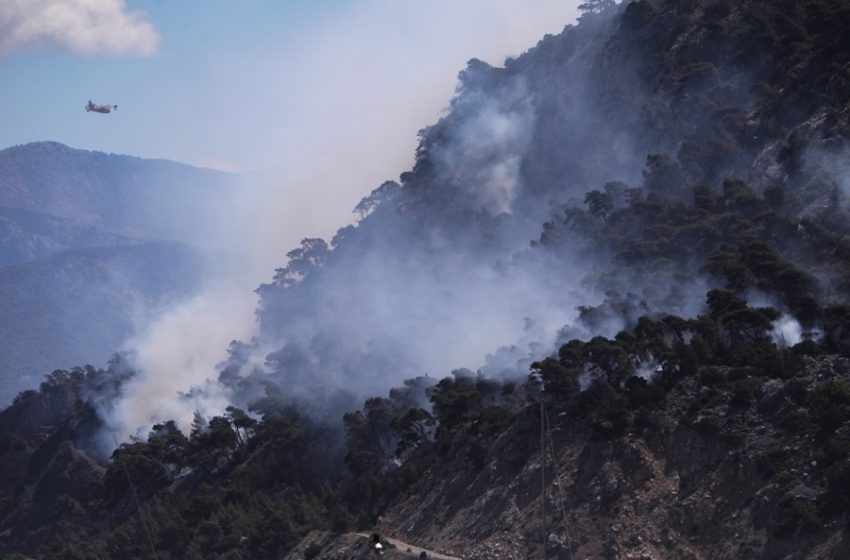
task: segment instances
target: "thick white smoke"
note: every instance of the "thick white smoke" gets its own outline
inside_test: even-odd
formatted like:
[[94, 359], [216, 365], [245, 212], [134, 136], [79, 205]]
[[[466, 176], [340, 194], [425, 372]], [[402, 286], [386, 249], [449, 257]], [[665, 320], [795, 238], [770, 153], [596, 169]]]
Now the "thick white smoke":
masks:
[[[194, 410], [210, 416], [221, 412], [229, 403], [229, 396], [224, 388], [213, 382], [217, 364], [226, 358], [228, 345], [235, 338], [251, 337], [256, 325], [253, 314], [254, 297], [252, 293], [231, 285], [210, 285], [199, 294], [167, 310], [152, 321], [127, 343], [131, 358], [130, 364], [138, 373], [123, 388], [124, 398], [113, 404], [109, 429], [123, 438], [132, 435], [144, 437], [155, 422], [173, 418], [183, 430], [191, 424]], [[179, 392], [187, 392], [181, 398]]]
[[803, 329], [799, 322], [789, 315], [784, 315], [774, 322], [774, 327], [772, 333], [772, 337], [775, 343], [781, 348], [790, 347], [799, 343], [802, 339]]
[[457, 136], [441, 146], [435, 157], [442, 166], [441, 172], [447, 181], [456, 183], [467, 192], [471, 199], [469, 203], [472, 209], [483, 209], [493, 214], [510, 213], [520, 178], [520, 162], [531, 138], [534, 115], [531, 105], [531, 95], [523, 81], [515, 81], [500, 99], [495, 99], [482, 92], [471, 92], [460, 98], [456, 110], [470, 110], [473, 115], [458, 132]]

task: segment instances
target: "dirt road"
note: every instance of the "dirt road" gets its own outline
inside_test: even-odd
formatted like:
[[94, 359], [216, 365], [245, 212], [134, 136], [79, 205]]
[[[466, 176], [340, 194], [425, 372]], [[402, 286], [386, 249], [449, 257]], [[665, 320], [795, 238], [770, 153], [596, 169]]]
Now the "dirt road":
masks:
[[[382, 539], [396, 547], [396, 551], [409, 554], [415, 558], [419, 558], [422, 552], [426, 553], [428, 559], [433, 560], [462, 560], [461, 558], [444, 554], [428, 549], [409, 544], [394, 538], [382, 535]], [[355, 533], [359, 536], [369, 539], [371, 539], [370, 535], [363, 533]]]

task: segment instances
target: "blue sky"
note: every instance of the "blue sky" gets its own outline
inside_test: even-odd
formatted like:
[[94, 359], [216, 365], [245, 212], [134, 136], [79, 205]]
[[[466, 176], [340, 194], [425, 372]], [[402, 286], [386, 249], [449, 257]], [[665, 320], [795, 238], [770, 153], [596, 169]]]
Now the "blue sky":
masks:
[[[155, 46], [120, 45], [128, 33], [119, 27], [95, 49], [66, 44], [48, 34], [0, 52], [0, 147], [40, 140], [55, 140], [80, 148], [168, 159], [233, 170], [305, 167], [316, 152], [349, 152], [353, 141], [385, 155], [378, 157], [360, 147], [350, 154], [352, 162], [368, 157], [376, 181], [379, 168], [387, 178], [406, 167], [415, 145], [417, 130], [436, 119], [452, 94], [455, 76], [469, 57], [480, 57], [494, 64], [533, 45], [544, 33], [556, 33], [574, 18], [576, 2], [549, 0], [431, 0], [427, 3], [399, 0], [178, 0], [10, 0], [19, 17], [46, 18], [33, 11], [35, 5], [62, 4], [90, 9], [118, 11], [155, 30]], [[87, 114], [82, 108], [87, 100], [120, 105], [112, 115]], [[0, 6], [0, 39], [10, 31], [2, 26], [5, 7]]]
[[[141, 10], [159, 34], [159, 47], [153, 56], [116, 55], [106, 51], [101, 55], [78, 54], [50, 45], [41, 45], [0, 59], [0, 96], [4, 125], [0, 131], [0, 146], [50, 139], [62, 141], [78, 147], [182, 159], [197, 163], [204, 158], [204, 146], [218, 146], [209, 139], [216, 136], [215, 127], [209, 124], [222, 105], [236, 102], [233, 84], [222, 83], [221, 72], [226, 65], [238, 64], [239, 58], [252, 59], [270, 52], [295, 48], [309, 29], [346, 7], [347, 0], [312, 2], [301, 0], [278, 2], [254, 0], [235, 2], [201, 0], [159, 1], [137, 1], [127, 3], [128, 10]], [[120, 112], [102, 119], [80, 110], [89, 97], [99, 103], [118, 103]], [[246, 92], [246, 102], [250, 104], [251, 92]]]

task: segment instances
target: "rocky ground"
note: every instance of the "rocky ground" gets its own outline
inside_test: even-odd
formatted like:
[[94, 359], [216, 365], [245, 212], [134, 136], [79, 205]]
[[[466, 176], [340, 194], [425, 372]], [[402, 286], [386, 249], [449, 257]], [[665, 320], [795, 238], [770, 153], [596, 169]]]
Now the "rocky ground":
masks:
[[[653, 427], [636, 428], [620, 438], [596, 438], [588, 426], [563, 412], [550, 411], [546, 462], [548, 558], [564, 559], [688, 559], [783, 559], [816, 560], [850, 558], [850, 544], [844, 522], [839, 518], [823, 521], [805, 516], [825, 491], [825, 479], [818, 463], [818, 436], [799, 426], [801, 396], [827, 380], [850, 380], [850, 360], [833, 356], [808, 358], [804, 376], [766, 381], [747, 399], [721, 387], [706, 385], [706, 375], [682, 381], [669, 395], [663, 408], [653, 414]], [[495, 442], [482, 469], [475, 472], [456, 464], [429, 473], [413, 491], [393, 505], [383, 518], [389, 533], [402, 539], [471, 560], [542, 558], [539, 429], [537, 410], [528, 410]], [[322, 545], [314, 559], [342, 558], [362, 548], [355, 538], [311, 535], [299, 549]]]

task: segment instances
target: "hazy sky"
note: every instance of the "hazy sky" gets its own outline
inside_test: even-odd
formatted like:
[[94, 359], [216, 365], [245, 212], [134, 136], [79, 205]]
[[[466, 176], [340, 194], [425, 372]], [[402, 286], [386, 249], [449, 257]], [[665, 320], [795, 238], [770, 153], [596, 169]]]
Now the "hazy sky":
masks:
[[[452, 93], [457, 72], [473, 56], [500, 65], [507, 55], [522, 53], [546, 33], [556, 33], [574, 19], [576, 0], [358, 0], [129, 0], [2, 0], [0, 10], [0, 147], [40, 140], [57, 140], [75, 147], [174, 160], [235, 170], [248, 170], [300, 164], [318, 150], [360, 145], [338, 159], [377, 158], [376, 153], [361, 146], [383, 146], [383, 151], [412, 157], [416, 131], [436, 118]], [[114, 115], [87, 114], [82, 109], [87, 100], [120, 105]]]

